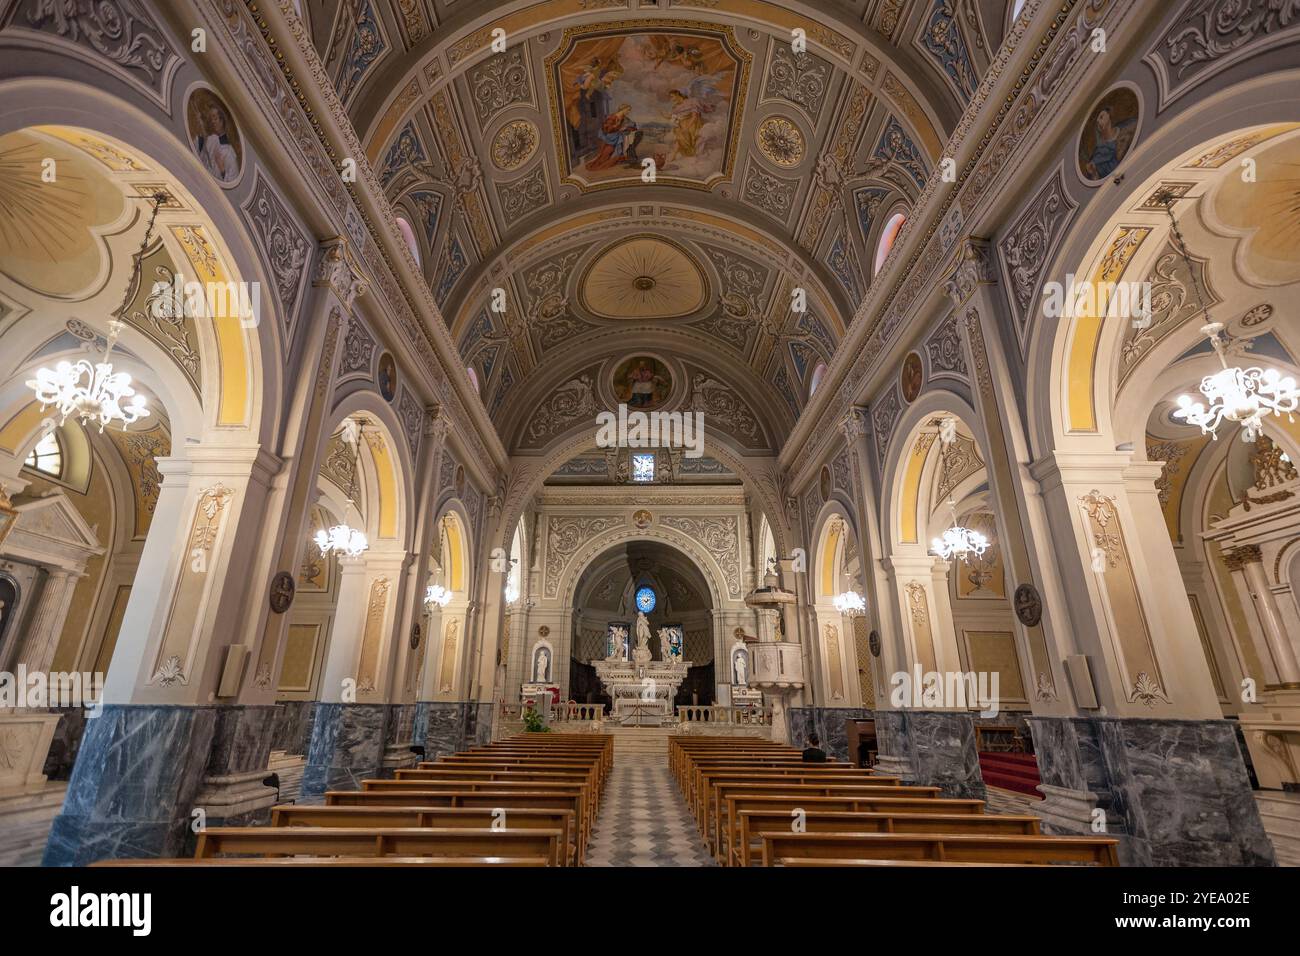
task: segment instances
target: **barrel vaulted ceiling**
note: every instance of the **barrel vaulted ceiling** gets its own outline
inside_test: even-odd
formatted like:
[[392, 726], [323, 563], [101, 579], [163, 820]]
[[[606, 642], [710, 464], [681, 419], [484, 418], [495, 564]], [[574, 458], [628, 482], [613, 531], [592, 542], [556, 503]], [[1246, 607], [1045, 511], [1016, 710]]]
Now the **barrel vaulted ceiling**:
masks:
[[[1006, 29], [1008, 4], [999, 0], [863, 0], [811, 3], [728, 0], [526, 0], [510, 3], [429, 0], [302, 0], [311, 33], [391, 202], [408, 225], [422, 269], [499, 433], [512, 450], [526, 452], [553, 436], [536, 424], [540, 405], [566, 389], [580, 408], [609, 401], [608, 379], [621, 357], [647, 353], [662, 361], [683, 392], [712, 389], [757, 424], [738, 445], [754, 450], [778, 448], [804, 406], [816, 366], [829, 360], [871, 281], [873, 258], [886, 221], [916, 198]], [[641, 181], [644, 158], [656, 159], [656, 182]], [[795, 28], [805, 31], [807, 51], [795, 53], [790, 42]], [[806, 289], [807, 311], [791, 310], [795, 288]], [[493, 29], [504, 30], [505, 51], [492, 51]], [[604, 147], [611, 130], [624, 133], [620, 148]]]

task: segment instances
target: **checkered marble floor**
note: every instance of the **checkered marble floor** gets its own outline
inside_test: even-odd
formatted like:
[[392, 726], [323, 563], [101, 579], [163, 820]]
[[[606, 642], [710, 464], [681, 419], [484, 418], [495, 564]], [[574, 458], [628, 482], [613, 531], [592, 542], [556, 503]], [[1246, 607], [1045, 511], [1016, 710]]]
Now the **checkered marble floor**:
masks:
[[616, 758], [587, 851], [587, 866], [682, 867], [716, 865], [699, 836], [688, 810], [670, 775], [665, 755], [627, 755]]

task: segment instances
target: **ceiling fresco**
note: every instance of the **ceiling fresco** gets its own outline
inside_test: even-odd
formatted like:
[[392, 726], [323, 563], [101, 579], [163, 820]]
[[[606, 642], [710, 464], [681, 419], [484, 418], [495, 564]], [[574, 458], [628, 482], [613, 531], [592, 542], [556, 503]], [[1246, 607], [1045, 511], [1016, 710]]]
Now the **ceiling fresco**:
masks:
[[[749, 401], [767, 445], [781, 441], [806, 402], [814, 369], [831, 357], [869, 286], [879, 237], [892, 213], [910, 209], [1003, 34], [1001, 6], [926, 0], [861, 0], [823, 4], [815, 15], [765, 0], [562, 0], [469, 6], [441, 0], [313, 0], [305, 5], [313, 37], [396, 211], [411, 226], [427, 281], [501, 436], [522, 435], [548, 389], [563, 389], [593, 357], [623, 356], [650, 344], [706, 370], [719, 382], [762, 381], [764, 394]], [[791, 43], [796, 29], [805, 31], [806, 48]], [[350, 33], [336, 29], [344, 20], [361, 26]], [[790, 308], [799, 289], [807, 309]]]

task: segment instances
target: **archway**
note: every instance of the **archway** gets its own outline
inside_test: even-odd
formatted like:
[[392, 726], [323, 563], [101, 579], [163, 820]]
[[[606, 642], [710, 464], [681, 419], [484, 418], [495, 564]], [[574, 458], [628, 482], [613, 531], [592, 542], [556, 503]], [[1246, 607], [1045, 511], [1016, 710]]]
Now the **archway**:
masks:
[[[608, 546], [589, 560], [574, 581], [570, 601], [573, 610], [569, 649], [569, 698], [580, 701], [611, 704], [602, 690], [590, 663], [606, 658], [608, 627], [617, 624], [630, 628], [638, 613], [645, 613], [654, 635], [663, 627], [680, 626], [683, 638], [682, 656], [691, 664], [686, 680], [679, 689], [676, 703], [708, 705], [715, 701], [715, 660], [718, 654], [713, 583], [692, 557], [673, 545], [650, 539], [630, 538]], [[663, 654], [656, 641], [650, 645], [655, 660]]]

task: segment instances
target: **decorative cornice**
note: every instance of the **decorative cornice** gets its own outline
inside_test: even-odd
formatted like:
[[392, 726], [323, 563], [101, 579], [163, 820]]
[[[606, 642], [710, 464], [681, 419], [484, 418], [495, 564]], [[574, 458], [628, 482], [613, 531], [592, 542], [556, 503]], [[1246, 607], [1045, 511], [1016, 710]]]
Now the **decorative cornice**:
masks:
[[1224, 563], [1230, 571], [1244, 570], [1245, 565], [1252, 563], [1262, 563], [1263, 558], [1261, 545], [1244, 545], [1231, 550], [1224, 550], [1223, 555]]

